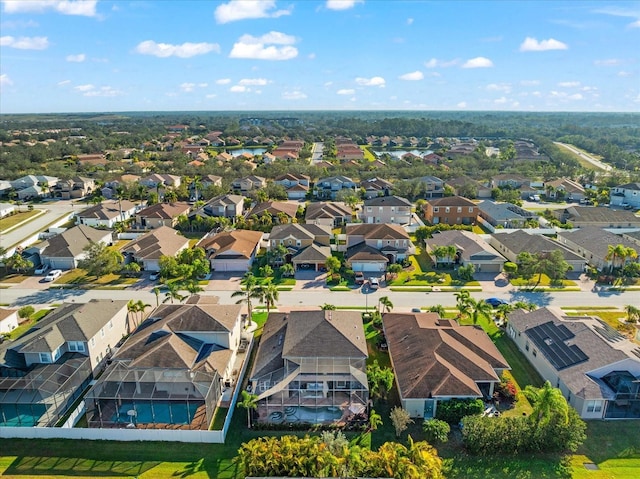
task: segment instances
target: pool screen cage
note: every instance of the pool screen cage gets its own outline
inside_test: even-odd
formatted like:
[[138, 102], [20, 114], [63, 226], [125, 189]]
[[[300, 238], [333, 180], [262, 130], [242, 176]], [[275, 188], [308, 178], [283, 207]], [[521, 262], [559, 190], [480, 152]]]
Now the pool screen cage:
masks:
[[92, 373], [90, 361], [86, 356], [74, 353], [67, 353], [55, 363], [44, 365], [39, 364], [27, 372], [7, 368], [0, 371], [0, 427], [54, 427], [81, 394], [89, 383]]
[[207, 429], [211, 423], [221, 391], [220, 377], [217, 372], [192, 371], [187, 369], [161, 368], [137, 369], [128, 367], [124, 362], [114, 362], [97, 381], [87, 394], [85, 398], [88, 426], [95, 428], [123, 427], [156, 428]]

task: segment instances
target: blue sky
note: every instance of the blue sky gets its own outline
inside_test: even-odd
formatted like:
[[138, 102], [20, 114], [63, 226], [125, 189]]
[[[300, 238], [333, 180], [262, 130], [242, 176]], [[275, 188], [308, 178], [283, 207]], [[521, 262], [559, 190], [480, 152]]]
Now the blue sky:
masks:
[[247, 0], [213, 1], [0, 0], [0, 113], [202, 110], [498, 110], [525, 111], [640, 111], [640, 1], [453, 1], [353, 0], [305, 1]]

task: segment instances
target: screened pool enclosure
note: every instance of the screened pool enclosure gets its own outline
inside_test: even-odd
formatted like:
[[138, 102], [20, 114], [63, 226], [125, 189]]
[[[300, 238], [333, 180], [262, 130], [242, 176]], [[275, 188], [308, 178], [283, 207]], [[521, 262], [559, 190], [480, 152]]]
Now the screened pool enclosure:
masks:
[[185, 369], [162, 368], [140, 369], [129, 368], [126, 364], [119, 362], [112, 364], [86, 395], [87, 418], [89, 427], [96, 428], [167, 428], [200, 430], [207, 429], [212, 420], [217, 403], [221, 393], [221, 379], [217, 372], [192, 371]]

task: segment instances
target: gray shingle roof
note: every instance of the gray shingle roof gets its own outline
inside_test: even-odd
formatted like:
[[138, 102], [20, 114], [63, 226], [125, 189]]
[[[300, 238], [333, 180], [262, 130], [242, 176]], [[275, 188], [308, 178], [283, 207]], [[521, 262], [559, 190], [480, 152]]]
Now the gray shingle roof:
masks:
[[95, 229], [85, 225], [78, 225], [67, 230], [62, 233], [47, 240], [48, 244], [42, 252], [41, 256], [47, 257], [64, 258], [77, 257], [83, 253], [83, 248], [91, 242], [99, 242], [106, 237], [110, 237], [111, 233], [107, 231]]
[[493, 235], [493, 238], [517, 255], [518, 254], [525, 251], [532, 254], [549, 252], [557, 250], [561, 251], [566, 261], [584, 261], [584, 259], [561, 244], [542, 235], [532, 234], [527, 233], [521, 230], [517, 230], [511, 233], [497, 233]]
[[365, 206], [400, 206], [411, 207], [412, 203], [408, 200], [404, 198], [395, 195], [393, 196], [383, 196], [377, 197], [363, 201]]
[[148, 232], [127, 244], [120, 250], [124, 253], [132, 253], [136, 259], [141, 260], [159, 259], [162, 256], [174, 256], [181, 250], [188, 246], [189, 240], [183, 236], [179, 235], [177, 231], [167, 226], [163, 226], [154, 230]]

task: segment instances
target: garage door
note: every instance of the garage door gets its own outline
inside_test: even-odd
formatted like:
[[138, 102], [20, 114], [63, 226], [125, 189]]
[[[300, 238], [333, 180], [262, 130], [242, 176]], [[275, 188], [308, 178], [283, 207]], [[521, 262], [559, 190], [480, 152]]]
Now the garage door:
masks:
[[230, 260], [223, 260], [219, 261], [212, 261], [212, 270], [219, 272], [237, 272], [248, 271], [249, 267], [249, 264], [247, 260], [238, 261]]
[[475, 271], [478, 272], [488, 272], [486, 273], [492, 272], [496, 272], [496, 273], [501, 271], [501, 266], [498, 262], [498, 264], [487, 263], [485, 264], [479, 264], [475, 266]]
[[380, 272], [384, 271], [386, 267], [386, 263], [374, 263], [356, 262], [352, 263], [352, 267], [353, 271], [370, 272]]
[[52, 269], [56, 269], [69, 270], [75, 268], [74, 260], [71, 258], [49, 258], [49, 263]]

